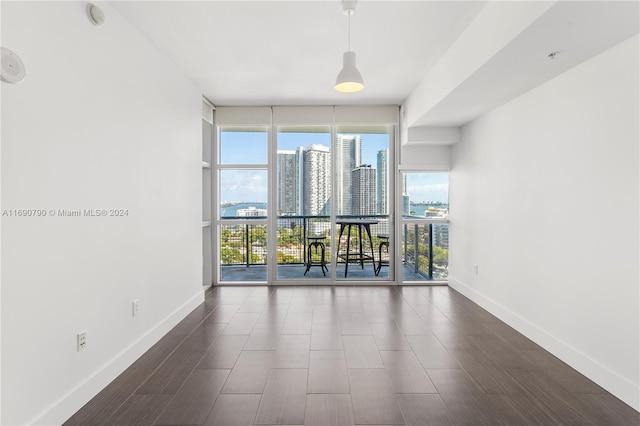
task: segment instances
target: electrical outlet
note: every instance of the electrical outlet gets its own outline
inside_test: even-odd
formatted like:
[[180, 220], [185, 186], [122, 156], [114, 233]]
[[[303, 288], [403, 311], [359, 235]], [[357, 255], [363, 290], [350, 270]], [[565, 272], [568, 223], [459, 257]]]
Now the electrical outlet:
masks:
[[139, 315], [139, 304], [140, 300], [139, 299], [135, 299], [132, 303], [132, 316], [135, 317]]
[[85, 349], [86, 348], [87, 340], [86, 331], [82, 331], [77, 334], [77, 351], [80, 351]]
[[478, 265], [476, 263], [474, 266], [474, 274], [477, 275], [478, 275], [479, 271]]

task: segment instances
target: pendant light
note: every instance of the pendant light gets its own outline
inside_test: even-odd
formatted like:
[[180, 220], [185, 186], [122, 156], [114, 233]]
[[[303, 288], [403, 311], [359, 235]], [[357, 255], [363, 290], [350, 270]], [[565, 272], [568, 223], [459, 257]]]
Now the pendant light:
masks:
[[355, 11], [357, 0], [342, 0], [343, 11], [348, 17], [348, 51], [344, 52], [343, 57], [343, 67], [336, 79], [335, 90], [344, 93], [353, 93], [361, 91], [364, 87], [363, 79], [361, 74], [356, 67], [356, 53], [351, 51], [350, 42], [350, 22], [351, 16]]

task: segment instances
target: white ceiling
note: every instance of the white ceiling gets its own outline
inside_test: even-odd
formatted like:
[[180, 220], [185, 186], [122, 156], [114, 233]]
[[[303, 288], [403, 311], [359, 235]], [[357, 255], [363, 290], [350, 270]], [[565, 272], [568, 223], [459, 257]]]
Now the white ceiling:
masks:
[[[357, 65], [365, 80], [365, 90], [356, 94], [338, 94], [333, 88], [335, 77], [341, 68], [342, 54], [347, 48], [347, 21], [339, 0], [255, 1], [118, 1], [110, 3], [190, 76], [209, 100], [218, 105], [365, 105], [402, 104], [456, 42], [486, 5], [487, 1], [433, 1], [427, 0], [397, 1], [359, 0], [355, 14], [351, 19], [351, 47], [357, 54]], [[450, 94], [422, 114], [414, 125], [460, 125], [557, 75], [638, 32], [638, 2], [587, 1], [546, 2], [553, 6], [533, 23], [525, 28], [472, 75], [451, 90]], [[510, 25], [509, 13], [514, 14], [514, 2], [503, 2], [505, 9], [504, 25]], [[562, 51], [550, 66], [545, 54], [554, 50]]]
[[112, 2], [113, 6], [169, 56], [201, 87], [203, 94], [217, 105], [327, 105], [350, 104], [400, 104], [482, 8], [484, 1], [360, 1], [351, 20], [351, 47], [357, 54], [357, 65], [365, 80], [366, 90], [357, 94], [348, 95], [337, 93], [333, 88], [336, 76], [341, 69], [343, 52], [347, 50], [348, 21], [338, 0], [322, 1], [166, 1], [154, 2], [142, 1]]
[[[612, 1], [560, 1], [509, 42], [495, 55], [489, 59], [469, 77], [448, 94], [444, 99], [424, 113], [421, 119], [411, 125], [443, 126], [464, 124], [581, 63], [639, 32], [640, 9], [638, 1], [616, 2]], [[552, 60], [546, 55], [557, 51], [557, 56]]]

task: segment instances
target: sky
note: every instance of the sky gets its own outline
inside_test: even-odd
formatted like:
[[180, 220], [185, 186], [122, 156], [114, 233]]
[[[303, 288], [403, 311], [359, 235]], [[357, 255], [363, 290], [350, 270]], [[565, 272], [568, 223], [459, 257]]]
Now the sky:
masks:
[[[220, 141], [220, 163], [228, 165], [234, 164], [255, 165], [257, 169], [245, 170], [221, 170], [221, 202], [260, 202], [267, 203], [268, 177], [266, 169], [267, 157], [267, 132], [223, 132]], [[412, 202], [431, 201], [448, 202], [448, 173], [410, 173], [407, 177], [407, 191]], [[294, 150], [300, 146], [308, 146], [312, 144], [319, 144], [329, 147], [331, 143], [331, 133], [278, 133], [278, 150]], [[376, 167], [378, 151], [388, 148], [388, 134], [361, 134], [362, 142], [362, 163]]]
[[415, 203], [432, 201], [448, 203], [449, 183], [449, 178], [448, 173], [434, 172], [429, 173], [407, 173], [407, 192], [411, 202]]

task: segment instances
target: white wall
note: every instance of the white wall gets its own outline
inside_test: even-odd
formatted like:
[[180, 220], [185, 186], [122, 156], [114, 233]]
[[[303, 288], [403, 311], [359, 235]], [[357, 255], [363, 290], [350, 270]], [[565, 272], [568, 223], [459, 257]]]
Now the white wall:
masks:
[[[638, 384], [639, 370], [639, 161], [638, 36], [635, 36], [476, 120], [463, 129], [462, 142], [452, 147], [450, 231], [450, 285], [475, 300], [635, 408], [640, 409]], [[474, 264], [479, 266], [478, 275], [473, 274]]]
[[[2, 44], [18, 53], [26, 65], [27, 78], [20, 85], [2, 83], [2, 209], [128, 209], [127, 217], [2, 217], [2, 424], [53, 424], [63, 422], [203, 299], [201, 251], [201, 99], [199, 91], [179, 70], [107, 4], [102, 4], [107, 23], [96, 28], [85, 16], [85, 2], [2, 2]], [[76, 333], [86, 329], [89, 344], [83, 352], [76, 352]], [[132, 318], [131, 302], [140, 298], [140, 316]]]
[[435, 145], [413, 144], [403, 144], [400, 148], [400, 161], [399, 168], [403, 171], [448, 171], [450, 168], [450, 155], [451, 147], [448, 145]]

